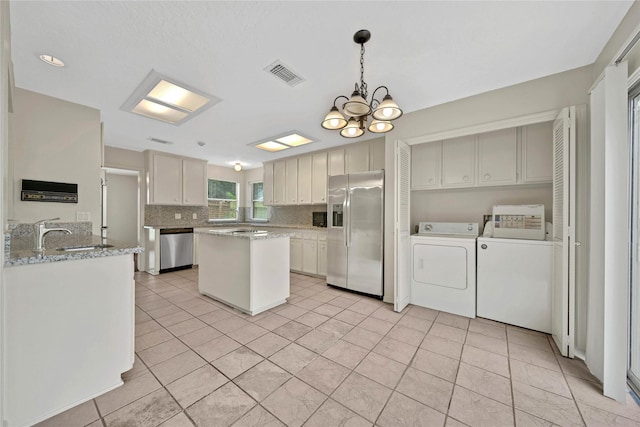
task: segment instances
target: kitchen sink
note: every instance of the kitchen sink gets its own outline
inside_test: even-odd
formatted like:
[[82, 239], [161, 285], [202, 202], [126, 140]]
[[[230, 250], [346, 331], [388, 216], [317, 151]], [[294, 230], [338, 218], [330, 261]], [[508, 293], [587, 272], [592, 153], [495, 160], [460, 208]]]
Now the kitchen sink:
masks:
[[98, 244], [94, 245], [74, 246], [56, 248], [57, 251], [71, 252], [80, 251], [93, 250], [100, 249], [104, 249], [113, 247], [113, 245], [107, 244]]

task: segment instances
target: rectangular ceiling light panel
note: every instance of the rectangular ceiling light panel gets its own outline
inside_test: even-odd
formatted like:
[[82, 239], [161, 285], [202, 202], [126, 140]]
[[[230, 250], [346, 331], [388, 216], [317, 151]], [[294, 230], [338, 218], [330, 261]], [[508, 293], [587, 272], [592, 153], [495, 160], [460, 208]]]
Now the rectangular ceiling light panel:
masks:
[[273, 141], [266, 141], [255, 146], [258, 148], [266, 151], [275, 152], [291, 148], [287, 146]]
[[182, 124], [221, 101], [220, 98], [207, 94], [188, 85], [162, 75], [152, 70], [121, 107], [122, 110], [176, 125]]
[[257, 148], [272, 152], [275, 152], [304, 145], [313, 142], [313, 140], [301, 135], [296, 131], [293, 132], [264, 140], [255, 143], [247, 144]]
[[196, 93], [174, 84], [166, 81], [167, 80], [162, 80], [149, 92], [148, 97], [179, 108], [186, 110], [190, 112], [194, 112], [208, 103], [209, 99]]
[[307, 144], [312, 142], [312, 140], [302, 136], [295, 133], [290, 134], [276, 139], [276, 141], [290, 146], [295, 147]]
[[143, 99], [132, 109], [132, 112], [151, 118], [174, 124], [185, 118], [188, 114], [185, 112], [179, 111], [154, 102]]

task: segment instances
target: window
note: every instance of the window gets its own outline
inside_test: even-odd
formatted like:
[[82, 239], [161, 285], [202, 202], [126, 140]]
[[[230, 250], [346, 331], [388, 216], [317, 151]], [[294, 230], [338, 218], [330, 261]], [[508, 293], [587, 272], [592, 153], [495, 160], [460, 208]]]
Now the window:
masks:
[[251, 188], [252, 200], [251, 208], [252, 206], [252, 211], [251, 215], [252, 219], [257, 219], [266, 220], [268, 215], [267, 208], [263, 203], [263, 182], [256, 182], [250, 184]]
[[213, 179], [208, 179], [208, 195], [209, 219], [214, 220], [237, 220], [237, 183], [235, 182], [217, 180]]

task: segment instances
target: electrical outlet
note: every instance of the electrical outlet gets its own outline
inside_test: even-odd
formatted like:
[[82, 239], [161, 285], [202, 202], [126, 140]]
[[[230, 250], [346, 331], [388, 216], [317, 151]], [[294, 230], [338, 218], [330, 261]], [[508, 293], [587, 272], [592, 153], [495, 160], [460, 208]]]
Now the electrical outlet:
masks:
[[76, 221], [90, 221], [90, 212], [76, 212]]
[[175, 219], [181, 219], [181, 214], [179, 213], [175, 213]]
[[196, 220], [197, 218], [197, 213], [193, 213], [192, 215], [192, 219]]

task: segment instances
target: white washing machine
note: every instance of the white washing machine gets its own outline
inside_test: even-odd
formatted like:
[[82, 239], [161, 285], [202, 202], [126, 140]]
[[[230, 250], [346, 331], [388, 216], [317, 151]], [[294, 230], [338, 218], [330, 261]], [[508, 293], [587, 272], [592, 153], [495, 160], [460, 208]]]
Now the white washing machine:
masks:
[[417, 305], [472, 318], [476, 317], [476, 240], [478, 236], [478, 223], [447, 223], [421, 222], [419, 226], [419, 233], [411, 236], [411, 303]]
[[477, 268], [477, 315], [486, 318], [551, 334], [551, 317], [552, 303], [551, 299], [553, 264], [553, 245], [552, 241], [480, 237], [478, 241]]

